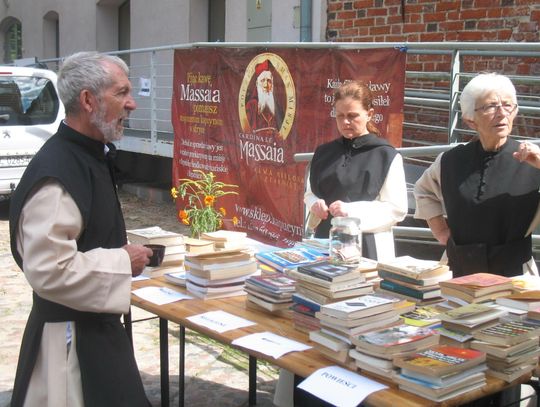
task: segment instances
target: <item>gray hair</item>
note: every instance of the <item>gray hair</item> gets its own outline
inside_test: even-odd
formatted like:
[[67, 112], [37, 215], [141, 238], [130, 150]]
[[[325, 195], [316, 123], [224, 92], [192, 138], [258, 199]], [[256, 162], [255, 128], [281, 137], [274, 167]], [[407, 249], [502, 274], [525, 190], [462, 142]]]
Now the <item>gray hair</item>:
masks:
[[78, 52], [66, 58], [63, 62], [58, 74], [58, 86], [60, 97], [65, 107], [66, 114], [76, 114], [80, 111], [79, 96], [81, 91], [88, 90], [98, 97], [100, 96], [101, 92], [112, 84], [113, 79], [107, 66], [107, 63], [116, 65], [124, 71], [128, 75], [129, 69], [125, 62], [117, 56], [109, 55], [93, 51], [89, 52]]
[[476, 106], [476, 101], [488, 93], [495, 91], [502, 91], [511, 94], [513, 102], [517, 103], [516, 89], [510, 79], [503, 75], [495, 73], [481, 73], [476, 76], [467, 83], [462, 92], [460, 99], [461, 112], [464, 119], [473, 119]]

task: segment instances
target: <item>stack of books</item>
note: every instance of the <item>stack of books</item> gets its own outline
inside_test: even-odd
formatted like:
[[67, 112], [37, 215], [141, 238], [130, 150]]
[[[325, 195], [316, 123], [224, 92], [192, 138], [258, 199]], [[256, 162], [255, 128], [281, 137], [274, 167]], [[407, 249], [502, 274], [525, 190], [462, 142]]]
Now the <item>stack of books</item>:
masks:
[[429, 328], [409, 326], [404, 324], [377, 330], [356, 336], [352, 338], [352, 342], [355, 348], [350, 350], [349, 354], [356, 362], [356, 367], [360, 370], [368, 371], [386, 378], [391, 378], [398, 372], [393, 362], [394, 358], [405, 356], [422, 350], [438, 344], [439, 335], [433, 330]]
[[409, 256], [401, 256], [391, 260], [378, 263], [378, 270], [381, 280], [379, 289], [405, 299], [416, 302], [419, 305], [424, 305], [431, 304], [443, 301], [441, 294], [439, 283], [452, 278], [452, 273], [446, 265], [443, 265], [436, 261], [424, 260], [419, 259]]
[[526, 312], [540, 307], [540, 290], [528, 290], [526, 291], [516, 292], [507, 296], [497, 298], [496, 301], [497, 304], [507, 307], [511, 310], [524, 311]]
[[329, 256], [329, 246], [330, 242], [328, 238], [305, 238], [300, 242], [296, 242], [296, 247], [307, 247], [319, 251], [322, 255]]
[[246, 307], [249, 308], [282, 315], [288, 315], [289, 308], [293, 305], [292, 296], [295, 291], [295, 281], [280, 273], [269, 274], [249, 277], [245, 282], [245, 291], [247, 292]]
[[186, 250], [186, 253], [193, 254], [210, 253], [215, 251], [214, 242], [209, 240], [199, 239], [189, 237], [185, 237], [184, 242]]
[[227, 297], [232, 296], [245, 295], [244, 287], [246, 279], [258, 272], [257, 262], [250, 253], [242, 251], [224, 251], [222, 252], [203, 253], [195, 255], [187, 255], [185, 260], [186, 276], [186, 287], [189, 292], [195, 296], [203, 299]]
[[271, 267], [280, 272], [286, 273], [297, 268], [300, 265], [311, 263], [328, 258], [315, 249], [304, 247], [292, 247], [294, 248], [279, 249], [258, 252], [254, 255], [258, 261]]
[[247, 244], [247, 235], [245, 232], [235, 231], [221, 230], [213, 232], [206, 232], [201, 234], [201, 239], [213, 242], [216, 250], [227, 250], [231, 249], [242, 250], [246, 248]]
[[450, 304], [455, 306], [492, 301], [499, 297], [510, 295], [513, 291], [512, 279], [502, 276], [485, 273], [476, 273], [440, 282], [441, 294]]
[[536, 290], [540, 290], [540, 277], [530, 274], [521, 275], [510, 277], [512, 281], [513, 286], [514, 290], [519, 292], [524, 291]]
[[378, 288], [381, 279], [378, 272], [378, 262], [369, 258], [361, 257], [357, 267], [363, 275], [366, 282], [369, 282], [373, 284], [374, 288]]
[[[309, 333], [320, 329], [320, 321], [315, 315], [320, 309], [322, 304], [308, 298], [297, 292], [295, 292], [292, 296], [293, 303], [291, 307], [293, 327], [298, 330], [305, 333]], [[298, 289], [298, 281], [296, 284], [296, 289]]]
[[146, 267], [143, 274], [152, 277], [156, 277], [172, 271], [182, 271], [182, 268], [185, 256], [185, 251], [184, 237], [182, 234], [165, 230], [158, 226], [144, 228], [127, 230], [127, 237], [129, 242], [133, 244], [140, 244], [144, 245], [151, 244], [159, 244], [165, 246], [165, 252], [163, 260], [159, 267]]
[[537, 366], [540, 353], [539, 343], [540, 327], [520, 320], [507, 320], [474, 333], [474, 339], [471, 343], [471, 348], [483, 351], [487, 354], [487, 363], [488, 369], [487, 374], [491, 375], [508, 382], [512, 382], [521, 376], [534, 370]]
[[471, 341], [475, 332], [490, 326], [497, 324], [500, 317], [507, 315], [507, 311], [491, 306], [484, 304], [476, 304], [471, 304], [455, 308], [442, 313], [438, 316], [441, 321], [442, 329], [437, 328], [442, 338], [441, 343], [458, 347], [469, 347]]
[[327, 347], [325, 343], [318, 342], [316, 337], [311, 338], [315, 343], [315, 347], [322, 353], [329, 358], [342, 364], [349, 365], [353, 362], [349, 354], [349, 349], [352, 348], [352, 338], [357, 336], [362, 333], [379, 328], [399, 324], [399, 313], [394, 307], [394, 300], [373, 295], [365, 295], [353, 298], [346, 300], [323, 305], [315, 315], [320, 321], [321, 333], [334, 337], [338, 343], [341, 342], [342, 349], [338, 351]]
[[435, 306], [428, 306], [417, 307], [413, 310], [402, 314], [400, 316], [404, 324], [413, 326], [424, 327], [430, 327], [440, 325], [440, 321], [439, 314], [443, 311]]
[[346, 299], [373, 292], [372, 283], [365, 282], [364, 276], [358, 268], [333, 264], [326, 260], [326, 261], [312, 263], [301, 265], [295, 270], [290, 270], [287, 274], [297, 282], [296, 288], [297, 292], [321, 305]]
[[394, 381], [398, 384], [400, 389], [404, 390], [436, 402], [441, 402], [479, 388], [486, 384], [485, 373], [486, 367], [485, 363], [486, 357], [485, 353], [477, 350], [438, 345], [406, 357], [394, 359], [395, 365], [401, 368], [399, 374], [394, 377]]

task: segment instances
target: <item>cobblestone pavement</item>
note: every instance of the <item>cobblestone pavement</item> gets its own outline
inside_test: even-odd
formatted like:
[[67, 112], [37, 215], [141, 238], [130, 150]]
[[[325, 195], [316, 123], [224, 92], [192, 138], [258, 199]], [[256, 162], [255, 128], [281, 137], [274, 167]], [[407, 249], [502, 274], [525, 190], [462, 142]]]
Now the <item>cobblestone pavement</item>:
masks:
[[[186, 388], [185, 401], [187, 406], [194, 407], [212, 406], [217, 407], [247, 406], [248, 377], [247, 372], [248, 361], [246, 356], [227, 347], [221, 345], [190, 331], [186, 331]], [[9, 248], [9, 237], [7, 216], [8, 206], [4, 203], [0, 203], [0, 327], [0, 407], [9, 406], [22, 334], [31, 306], [31, 290], [24, 277], [13, 260]], [[160, 406], [159, 345], [158, 321], [153, 319], [136, 323], [133, 328], [135, 352], [137, 361], [148, 397], [153, 406]], [[176, 220], [174, 203], [153, 203], [121, 191], [120, 195], [128, 228], [134, 228], [158, 225], [165, 229], [181, 232], [186, 232]], [[273, 406], [272, 399], [277, 377], [277, 368], [259, 363], [257, 375], [257, 406]], [[169, 322], [170, 399], [171, 405], [178, 405], [178, 361], [179, 357], [178, 336], [178, 326]], [[133, 320], [144, 319], [152, 315], [133, 307]]]

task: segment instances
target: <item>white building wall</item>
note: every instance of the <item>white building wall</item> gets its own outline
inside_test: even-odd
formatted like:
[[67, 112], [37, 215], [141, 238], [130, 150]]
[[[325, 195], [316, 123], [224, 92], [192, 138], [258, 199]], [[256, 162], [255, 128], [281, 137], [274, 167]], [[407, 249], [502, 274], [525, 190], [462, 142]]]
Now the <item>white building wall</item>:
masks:
[[[10, 16], [18, 19], [22, 24], [23, 57], [32, 57], [45, 58], [43, 39], [43, 18], [50, 10], [59, 14], [59, 54], [64, 56], [80, 50], [112, 51], [118, 49], [118, 7], [122, 1], [117, 0], [4, 0], [0, 2], [0, 22]], [[208, 0], [131, 0], [131, 49], [177, 44], [208, 41]], [[295, 7], [299, 7], [301, 0], [273, 0], [272, 5], [272, 41], [298, 42], [300, 37], [299, 20], [295, 21]], [[225, 41], [230, 42], [245, 42], [247, 37], [247, 0], [226, 0], [225, 31]], [[313, 18], [312, 23], [313, 41], [324, 41], [324, 35], [326, 16], [326, 0], [313, 0]]]
[[300, 7], [300, 0], [272, 0], [272, 17], [271, 42], [291, 42], [300, 40], [300, 32], [299, 25], [300, 21], [299, 16], [299, 9], [298, 12], [297, 25], [295, 28], [295, 7]]
[[245, 0], [226, 0], [225, 23], [225, 42], [243, 42], [247, 41], [247, 4]]

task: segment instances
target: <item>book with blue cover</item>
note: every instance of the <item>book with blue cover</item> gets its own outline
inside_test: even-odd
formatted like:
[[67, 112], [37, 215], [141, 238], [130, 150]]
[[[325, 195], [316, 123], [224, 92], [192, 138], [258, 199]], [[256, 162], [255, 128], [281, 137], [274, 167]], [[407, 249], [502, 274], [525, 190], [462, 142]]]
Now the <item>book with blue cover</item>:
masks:
[[303, 247], [295, 247], [291, 248], [281, 249], [256, 253], [255, 256], [260, 262], [267, 264], [282, 272], [285, 272], [296, 268], [301, 265], [315, 262], [323, 260], [327, 258], [327, 256], [323, 256], [319, 251], [309, 248]]

